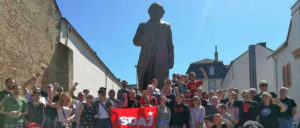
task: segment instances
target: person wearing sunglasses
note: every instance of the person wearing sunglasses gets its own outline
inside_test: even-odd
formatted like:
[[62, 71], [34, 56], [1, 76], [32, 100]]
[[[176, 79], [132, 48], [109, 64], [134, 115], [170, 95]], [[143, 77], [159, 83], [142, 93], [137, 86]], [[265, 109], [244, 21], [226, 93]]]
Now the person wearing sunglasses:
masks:
[[252, 100], [251, 101], [250, 94], [249, 90], [243, 90], [241, 96], [242, 94], [243, 100], [244, 101], [238, 100], [230, 100], [230, 103], [239, 108], [239, 117], [238, 126], [242, 126], [245, 122], [250, 120], [255, 121], [259, 113], [259, 106], [257, 102]]
[[260, 105], [263, 105], [262, 97], [261, 99], [263, 93], [266, 92], [270, 93], [271, 94], [273, 98], [277, 98], [277, 97], [276, 93], [272, 92], [269, 92], [268, 89], [268, 82], [266, 80], [262, 80], [259, 84], [259, 87], [261, 92], [260, 93], [255, 95], [253, 99], [255, 101]]
[[95, 122], [95, 128], [110, 128], [112, 127], [112, 123], [110, 119], [110, 109], [113, 108], [114, 104], [107, 98], [106, 97], [106, 88], [102, 87], [99, 88], [98, 93], [99, 99], [96, 100], [93, 105], [94, 112]]

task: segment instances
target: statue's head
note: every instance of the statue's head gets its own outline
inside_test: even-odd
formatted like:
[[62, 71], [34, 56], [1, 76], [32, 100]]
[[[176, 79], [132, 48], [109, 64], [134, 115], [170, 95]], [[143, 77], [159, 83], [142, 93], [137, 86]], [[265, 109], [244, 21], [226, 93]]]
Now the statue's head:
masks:
[[154, 3], [149, 7], [148, 12], [151, 18], [157, 18], [161, 19], [165, 12], [163, 6], [160, 4], [158, 3]]

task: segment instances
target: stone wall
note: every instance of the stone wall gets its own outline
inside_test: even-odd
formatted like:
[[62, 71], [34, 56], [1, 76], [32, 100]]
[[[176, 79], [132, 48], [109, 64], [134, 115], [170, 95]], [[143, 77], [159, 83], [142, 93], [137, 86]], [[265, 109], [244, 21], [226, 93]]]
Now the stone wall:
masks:
[[29, 79], [32, 75], [38, 72], [42, 73], [42, 83], [45, 83], [54, 81], [55, 71], [54, 73], [56, 57], [55, 53], [59, 36], [59, 32], [60, 22], [61, 15], [54, 0], [1, 0], [0, 3], [0, 89], [3, 89], [4, 81], [7, 77], [14, 77], [17, 79], [18, 83], [22, 84], [25, 80]]

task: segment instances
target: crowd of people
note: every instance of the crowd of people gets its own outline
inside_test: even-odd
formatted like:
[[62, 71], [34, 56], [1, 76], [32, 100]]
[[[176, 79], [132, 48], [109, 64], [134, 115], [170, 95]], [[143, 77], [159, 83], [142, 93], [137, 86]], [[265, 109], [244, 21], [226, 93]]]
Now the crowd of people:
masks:
[[173, 74], [172, 79], [166, 78], [163, 87], [159, 90], [157, 80], [153, 79], [149, 84], [146, 90], [139, 92], [138, 89], [127, 89], [127, 82], [123, 79], [121, 89], [116, 92], [114, 89], [108, 91], [108, 98], [106, 88], [102, 87], [98, 90], [98, 97], [89, 94], [89, 89], [84, 89], [75, 96], [74, 93], [78, 84], [79, 83], [75, 83], [70, 90], [66, 90], [57, 83], [46, 84], [42, 90], [41, 86], [36, 85], [36, 77], [30, 79], [22, 85], [18, 85], [14, 78], [9, 78], [5, 80], [6, 89], [0, 92], [0, 128], [23, 128], [26, 126], [32, 126], [50, 128], [111, 128], [110, 111], [113, 108], [133, 108], [154, 106], [158, 106], [156, 128], [294, 128], [293, 119], [296, 113], [296, 109], [297, 105], [293, 99], [287, 96], [289, 90], [284, 87], [280, 88], [279, 94], [268, 91], [268, 81], [262, 80], [259, 85], [260, 90], [259, 94], [254, 87], [247, 90], [240, 90], [236, 88], [231, 88], [227, 90], [216, 90], [204, 91], [201, 86], [207, 79], [205, 71], [201, 68], [204, 80], [196, 80], [196, 74], [192, 72], [186, 75]]

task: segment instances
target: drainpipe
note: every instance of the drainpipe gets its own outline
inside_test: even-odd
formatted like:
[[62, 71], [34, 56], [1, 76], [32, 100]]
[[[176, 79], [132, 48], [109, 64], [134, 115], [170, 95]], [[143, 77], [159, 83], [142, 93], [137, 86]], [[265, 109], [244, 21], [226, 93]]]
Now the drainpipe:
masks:
[[278, 84], [277, 73], [278, 75], [277, 68], [277, 59], [276, 58], [272, 56], [272, 57], [275, 61], [275, 77], [276, 91], [277, 95], [278, 93]]

